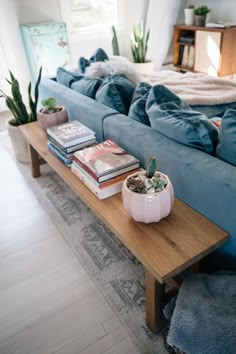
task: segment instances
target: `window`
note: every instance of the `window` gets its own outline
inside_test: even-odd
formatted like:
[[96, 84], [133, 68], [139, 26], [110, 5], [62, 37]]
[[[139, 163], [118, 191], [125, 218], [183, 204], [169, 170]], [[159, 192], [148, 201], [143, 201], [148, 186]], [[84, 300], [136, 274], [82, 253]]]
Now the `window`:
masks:
[[72, 29], [101, 28], [107, 26], [118, 25], [118, 7], [117, 0], [71, 0], [71, 8], [70, 17]]

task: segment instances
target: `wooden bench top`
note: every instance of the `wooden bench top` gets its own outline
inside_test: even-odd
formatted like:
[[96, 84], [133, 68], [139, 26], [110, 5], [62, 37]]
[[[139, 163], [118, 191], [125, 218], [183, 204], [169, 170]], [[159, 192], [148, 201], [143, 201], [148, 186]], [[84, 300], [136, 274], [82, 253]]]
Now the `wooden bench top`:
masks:
[[48, 151], [46, 135], [39, 127], [37, 122], [20, 126], [20, 129], [28, 142], [38, 153], [66, 183], [95, 213], [114, 233], [120, 240], [136, 257], [153, 276], [161, 283], [174, 276], [210, 253], [225, 242], [228, 237], [228, 233], [181, 201], [176, 198], [169, 216], [157, 223], [146, 224], [135, 222], [126, 212], [123, 207], [121, 193], [103, 200], [99, 200], [68, 168]]

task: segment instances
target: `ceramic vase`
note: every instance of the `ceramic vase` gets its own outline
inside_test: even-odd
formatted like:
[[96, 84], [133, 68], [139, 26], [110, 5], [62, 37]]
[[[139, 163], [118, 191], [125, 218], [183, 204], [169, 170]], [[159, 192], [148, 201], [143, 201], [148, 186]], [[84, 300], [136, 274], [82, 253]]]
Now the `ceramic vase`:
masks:
[[198, 26], [205, 26], [206, 20], [206, 15], [195, 15], [195, 25]]
[[141, 75], [149, 75], [153, 74], [154, 70], [154, 62], [152, 61], [148, 61], [144, 63], [132, 63], [135, 70]]
[[[134, 192], [130, 190], [127, 186], [127, 180], [130, 176], [123, 183], [122, 189], [122, 193], [123, 205], [125, 209], [128, 213], [135, 221], [142, 222], [146, 223], [157, 222], [169, 215], [174, 199], [174, 192], [172, 184], [167, 175], [161, 174], [167, 179], [167, 185], [163, 191], [152, 194], [143, 194]], [[136, 173], [131, 176], [135, 176], [138, 174]], [[143, 171], [144, 175], [147, 172]]]
[[21, 132], [19, 128], [16, 126], [10, 124], [11, 119], [7, 124], [8, 131], [11, 141], [13, 148], [14, 153], [17, 161], [24, 163], [29, 163], [29, 158], [28, 145]]
[[185, 20], [185, 24], [188, 25], [194, 25], [194, 9], [192, 9], [186, 8], [185, 10], [184, 8]]
[[65, 107], [62, 107], [64, 108], [60, 111], [53, 113], [48, 113], [48, 114], [40, 112], [40, 110], [37, 114], [37, 119], [40, 126], [42, 130], [46, 132], [48, 128], [62, 124], [68, 122], [68, 116]]

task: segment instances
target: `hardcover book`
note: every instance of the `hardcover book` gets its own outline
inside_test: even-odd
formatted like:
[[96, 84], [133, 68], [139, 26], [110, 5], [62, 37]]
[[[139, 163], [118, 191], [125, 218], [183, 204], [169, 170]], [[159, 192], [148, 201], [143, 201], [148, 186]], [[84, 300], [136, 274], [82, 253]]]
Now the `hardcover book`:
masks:
[[47, 129], [47, 134], [51, 137], [63, 147], [65, 148], [73, 146], [95, 138], [95, 132], [90, 129], [81, 123], [77, 121], [71, 121], [73, 122], [69, 122], [53, 127]]
[[66, 154], [72, 154], [76, 151], [89, 146], [97, 144], [96, 143], [96, 139], [94, 136], [93, 139], [89, 140], [79, 144], [74, 145], [70, 147], [65, 148], [61, 145], [54, 139], [50, 136], [48, 134], [48, 141], [64, 152]]
[[129, 154], [113, 141], [109, 139], [97, 145], [75, 152], [74, 159], [82, 165], [86, 169], [91, 171], [93, 175], [97, 177], [105, 176], [113, 172], [120, 171], [129, 167], [132, 169], [139, 167], [139, 161], [133, 156]]
[[90, 179], [85, 176], [76, 166], [74, 162], [73, 162], [71, 166], [71, 170], [96, 196], [100, 199], [104, 199], [120, 192], [121, 192], [123, 181], [124, 180], [119, 181], [108, 186], [104, 188], [100, 189], [91, 182]]

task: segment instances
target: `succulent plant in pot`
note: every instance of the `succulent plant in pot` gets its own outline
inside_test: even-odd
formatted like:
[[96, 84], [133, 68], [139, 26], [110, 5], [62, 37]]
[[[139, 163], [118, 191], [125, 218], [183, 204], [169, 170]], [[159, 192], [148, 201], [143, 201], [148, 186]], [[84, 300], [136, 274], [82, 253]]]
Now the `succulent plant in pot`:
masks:
[[12, 144], [16, 159], [20, 162], [24, 162], [25, 163], [29, 162], [28, 149], [26, 141], [23, 137], [21, 132], [18, 128], [18, 126], [28, 123], [33, 122], [37, 120], [37, 106], [39, 94], [39, 85], [41, 80], [42, 66], [39, 70], [38, 77], [35, 86], [34, 90], [34, 94], [32, 96], [32, 85], [30, 81], [28, 88], [28, 107], [24, 104], [22, 96], [19, 81], [15, 77], [11, 71], [9, 71], [10, 75], [10, 80], [6, 79], [10, 85], [11, 89], [11, 96], [7, 94], [0, 89], [0, 97], [4, 98], [8, 108], [11, 112], [13, 116], [8, 122], [8, 130]]
[[42, 130], [46, 132], [47, 128], [65, 123], [68, 121], [68, 117], [67, 112], [64, 106], [58, 105], [57, 101], [54, 98], [50, 97], [41, 101], [43, 107], [38, 111], [37, 117], [39, 124]]
[[168, 177], [164, 174], [158, 171], [157, 170], [157, 161], [155, 157], [151, 157], [148, 162], [146, 171], [139, 171], [129, 176], [123, 183], [122, 191], [123, 205], [127, 212], [137, 221], [148, 223], [153, 222], [157, 222], [168, 215], [170, 213], [172, 204], [174, 199], [174, 193], [172, 184]]
[[210, 10], [208, 7], [209, 6], [201, 6], [194, 9], [195, 21], [195, 25], [198, 26], [205, 26], [206, 21], [206, 17]]

